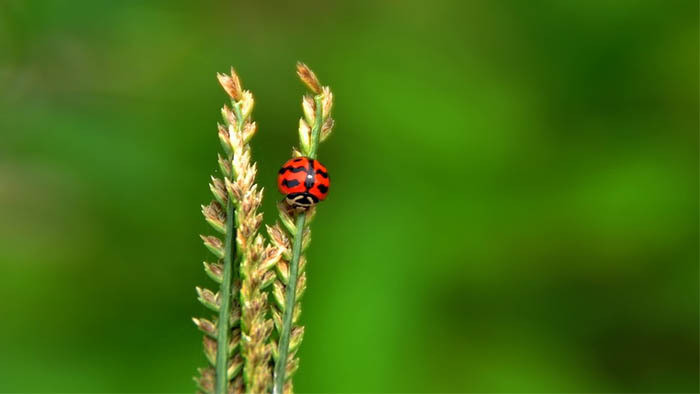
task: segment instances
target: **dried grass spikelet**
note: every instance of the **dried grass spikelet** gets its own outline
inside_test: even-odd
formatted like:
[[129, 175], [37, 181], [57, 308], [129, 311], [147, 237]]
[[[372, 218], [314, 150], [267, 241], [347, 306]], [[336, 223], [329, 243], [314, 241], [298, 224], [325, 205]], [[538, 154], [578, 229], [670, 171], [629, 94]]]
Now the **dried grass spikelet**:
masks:
[[[272, 304], [271, 312], [278, 338], [274, 343], [274, 351], [273, 356], [276, 364], [274, 380], [273, 393], [291, 393], [293, 390], [291, 378], [298, 368], [299, 360], [296, 355], [304, 335], [304, 327], [297, 324], [301, 311], [301, 298], [306, 288], [306, 260], [304, 253], [311, 240], [310, 224], [316, 211], [315, 207], [305, 211], [296, 211], [281, 201], [278, 205], [280, 223], [266, 227], [273, 248], [280, 256], [275, 268], [276, 275], [271, 291]], [[314, 95], [305, 95], [302, 100], [303, 117], [299, 121], [300, 148], [292, 151], [293, 157], [304, 156], [315, 158], [318, 145], [330, 136], [334, 124], [331, 114], [333, 102], [333, 95], [329, 88], [322, 86], [315, 74], [304, 63], [297, 63], [297, 75]], [[292, 310], [289, 314], [291, 324], [286, 328], [284, 322], [285, 312], [290, 306]], [[296, 264], [296, 285], [290, 288], [293, 264]], [[294, 243], [299, 236], [300, 253], [295, 260]], [[280, 357], [283, 352], [288, 353], [283, 365]], [[294, 291], [294, 299], [290, 300], [287, 295], [290, 291]], [[302, 233], [299, 234], [298, 223], [302, 223]], [[283, 342], [287, 339], [287, 349]], [[283, 388], [279, 382], [284, 381]]]
[[[274, 255], [267, 253], [257, 232], [263, 217], [257, 212], [262, 198], [262, 192], [255, 183], [256, 165], [252, 163], [249, 142], [257, 130], [256, 125], [250, 118], [254, 103], [252, 94], [242, 89], [239, 77], [232, 68], [230, 75], [218, 74], [218, 80], [231, 99], [231, 107], [226, 105], [221, 109], [225, 125], [218, 125], [218, 134], [225, 156], [219, 155], [218, 162], [223, 179], [212, 177], [210, 188], [215, 200], [201, 209], [206, 221], [227, 240], [225, 242], [219, 236], [202, 236], [205, 246], [220, 260], [215, 263], [204, 263], [206, 273], [223, 287], [231, 286], [228, 305], [221, 305], [221, 293], [197, 287], [200, 302], [221, 315], [222, 308], [228, 308], [227, 330], [220, 328], [218, 320], [194, 319], [196, 325], [205, 333], [204, 350], [211, 367], [200, 370], [200, 376], [194, 379], [202, 392], [212, 393], [217, 390], [217, 379], [216, 368], [222, 347], [217, 341], [222, 330], [227, 333], [225, 384], [228, 393], [263, 392], [270, 385], [271, 377], [269, 362], [271, 351], [268, 340], [272, 322], [265, 320], [264, 312], [268, 301], [262, 292], [263, 279], [270, 268], [276, 261]], [[229, 282], [225, 281], [225, 261], [230, 261], [231, 277]], [[240, 267], [236, 266], [236, 258], [240, 259]]]
[[226, 119], [236, 119], [237, 124], [229, 124], [228, 129], [229, 142], [233, 152], [233, 158], [231, 165], [232, 179], [224, 182], [229, 195], [236, 204], [236, 224], [237, 230], [236, 241], [240, 258], [240, 275], [241, 283], [239, 297], [241, 308], [241, 352], [244, 358], [243, 375], [246, 393], [263, 393], [269, 391], [272, 377], [270, 363], [272, 349], [269, 340], [273, 323], [267, 316], [268, 302], [264, 287], [270, 284], [273, 274], [270, 270], [277, 262], [279, 255], [264, 246], [263, 237], [257, 233], [262, 221], [262, 214], [258, 212], [263, 196], [263, 191], [255, 183], [257, 167], [251, 160], [251, 151], [248, 143], [257, 130], [256, 124], [250, 121], [249, 115], [253, 105], [252, 94], [243, 90], [240, 106], [231, 110], [223, 108]]

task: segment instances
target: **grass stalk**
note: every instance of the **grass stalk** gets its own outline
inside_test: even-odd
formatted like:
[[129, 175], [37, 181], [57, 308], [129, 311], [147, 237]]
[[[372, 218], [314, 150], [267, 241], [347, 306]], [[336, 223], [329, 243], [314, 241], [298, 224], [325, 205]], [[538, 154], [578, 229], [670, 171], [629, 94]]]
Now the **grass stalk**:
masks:
[[[251, 160], [251, 149], [247, 142], [256, 131], [255, 123], [239, 124], [241, 132], [232, 135], [231, 140], [236, 156], [233, 162], [233, 171], [236, 175], [235, 180], [227, 186], [237, 205], [238, 221], [236, 240], [240, 257], [240, 287], [238, 295], [241, 307], [241, 351], [244, 361], [242, 373], [245, 393], [267, 393], [272, 383], [272, 375], [269, 363], [272, 352], [269, 338], [272, 331], [273, 323], [267, 315], [268, 301], [264, 288], [273, 283], [274, 275], [270, 270], [278, 262], [279, 254], [265, 245], [263, 238], [258, 232], [263, 216], [258, 212], [263, 196], [263, 189], [259, 190], [255, 182], [257, 167]], [[246, 115], [240, 106], [234, 105], [233, 109], [236, 119], [244, 119]]]
[[[288, 270], [281, 275], [286, 282], [283, 299], [280, 300], [281, 285], [278, 285], [278, 304], [282, 309], [281, 324], [278, 323], [279, 336], [274, 374], [273, 394], [281, 394], [292, 390], [289, 379], [298, 366], [298, 361], [293, 357], [303, 337], [303, 326], [294, 331], [294, 324], [298, 316], [300, 298], [305, 288], [306, 276], [300, 276], [300, 263], [303, 257], [303, 252], [310, 239], [310, 232], [308, 228], [307, 211], [297, 212], [295, 223], [292, 227], [292, 217], [290, 213], [285, 207], [280, 207], [280, 213], [289, 233], [293, 236], [291, 259], [286, 266]], [[297, 67], [297, 72], [301, 79], [315, 95], [312, 102], [308, 96], [304, 98], [303, 104], [307, 118], [300, 121], [301, 145], [303, 155], [315, 159], [319, 143], [323, 140], [322, 135], [325, 126], [325, 138], [330, 132], [333, 124], [330, 115], [332, 96], [328, 88], [322, 88], [314, 73], [306, 66], [300, 63]], [[283, 249], [288, 249], [289, 241], [287, 236], [276, 226], [268, 230], [273, 242]], [[308, 136], [309, 128], [307, 122], [313, 125]], [[313, 215], [313, 207], [309, 214]], [[310, 141], [306, 145], [303, 141]], [[293, 349], [291, 342], [295, 342]]]
[[205, 246], [220, 260], [216, 263], [205, 263], [205, 272], [220, 285], [218, 293], [198, 287], [199, 299], [204, 305], [218, 314], [214, 322], [202, 318], [193, 320], [204, 333], [204, 350], [211, 367], [200, 370], [200, 377], [194, 379], [202, 392], [219, 394], [240, 393], [245, 391], [242, 372], [244, 362], [241, 352], [242, 332], [237, 327], [241, 322], [242, 308], [238, 296], [241, 287], [240, 272], [236, 263], [249, 253], [247, 242], [241, 242], [241, 234], [254, 237], [261, 220], [254, 211], [263, 195], [255, 192], [255, 165], [250, 165], [250, 150], [248, 142], [256, 132], [255, 124], [249, 120], [254, 104], [251, 92], [242, 90], [239, 78], [232, 69], [230, 75], [218, 74], [219, 81], [231, 98], [231, 107], [225, 106], [221, 112], [227, 126], [219, 125], [219, 136], [225, 155], [219, 155], [219, 166], [224, 179], [213, 178], [210, 187], [215, 199], [207, 206], [203, 206], [202, 211], [207, 222], [224, 237], [223, 242], [218, 236], [202, 236]]

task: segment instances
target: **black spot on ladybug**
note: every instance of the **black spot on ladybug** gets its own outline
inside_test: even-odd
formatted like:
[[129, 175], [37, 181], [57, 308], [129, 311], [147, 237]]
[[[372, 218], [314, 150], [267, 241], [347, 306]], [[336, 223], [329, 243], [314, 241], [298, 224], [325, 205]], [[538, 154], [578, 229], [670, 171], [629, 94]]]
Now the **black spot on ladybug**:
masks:
[[316, 174], [318, 174], [322, 176], [322, 177], [327, 179], [329, 178], [328, 173], [323, 171], [324, 170], [317, 169], [316, 172]]
[[296, 180], [292, 179], [293, 180], [285, 179], [281, 182], [282, 184], [282, 185], [290, 188], [298, 185], [300, 181]]
[[292, 161], [295, 162], [299, 162], [304, 160], [303, 158], [299, 157], [297, 158], [296, 158]]
[[307, 170], [306, 169], [305, 167], [296, 167], [288, 166], [280, 169], [279, 174], [283, 174], [288, 171], [295, 173], [303, 171]]
[[326, 194], [328, 191], [328, 187], [322, 184], [318, 184], [317, 187], [319, 191], [323, 194]]

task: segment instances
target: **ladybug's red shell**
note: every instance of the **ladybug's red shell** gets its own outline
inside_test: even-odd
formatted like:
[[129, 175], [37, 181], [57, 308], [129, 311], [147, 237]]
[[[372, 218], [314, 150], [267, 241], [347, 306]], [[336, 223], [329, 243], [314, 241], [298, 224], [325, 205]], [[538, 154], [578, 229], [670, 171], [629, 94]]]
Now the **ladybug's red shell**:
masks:
[[282, 167], [279, 172], [278, 179], [278, 187], [281, 193], [286, 195], [288, 204], [297, 208], [307, 208], [326, 198], [330, 184], [330, 179], [326, 167], [316, 160], [305, 157], [299, 157], [288, 160]]

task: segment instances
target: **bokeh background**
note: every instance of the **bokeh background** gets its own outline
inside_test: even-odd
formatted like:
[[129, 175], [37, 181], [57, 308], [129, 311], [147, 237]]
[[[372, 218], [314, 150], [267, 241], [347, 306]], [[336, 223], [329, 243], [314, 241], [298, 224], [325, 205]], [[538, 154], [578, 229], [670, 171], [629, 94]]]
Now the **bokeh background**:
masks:
[[698, 392], [698, 96], [698, 1], [627, 0], [471, 1], [355, 1], [339, 2], [4, 0], [0, 2], [0, 392], [193, 392], [195, 368], [205, 365], [200, 336], [189, 319], [205, 312], [195, 299], [195, 285], [211, 285], [200, 264], [208, 255], [197, 235], [208, 231], [198, 207], [210, 199], [207, 182], [216, 165], [216, 124], [225, 96], [214, 76], [234, 65], [258, 100], [254, 115], [261, 128], [252, 145], [267, 193], [264, 205], [267, 224], [275, 220], [275, 173], [294, 145], [303, 89], [293, 72], [296, 60], [305, 60], [336, 93], [336, 131], [319, 152], [334, 182], [314, 224], [303, 319], [307, 329], [295, 382], [298, 392]]

